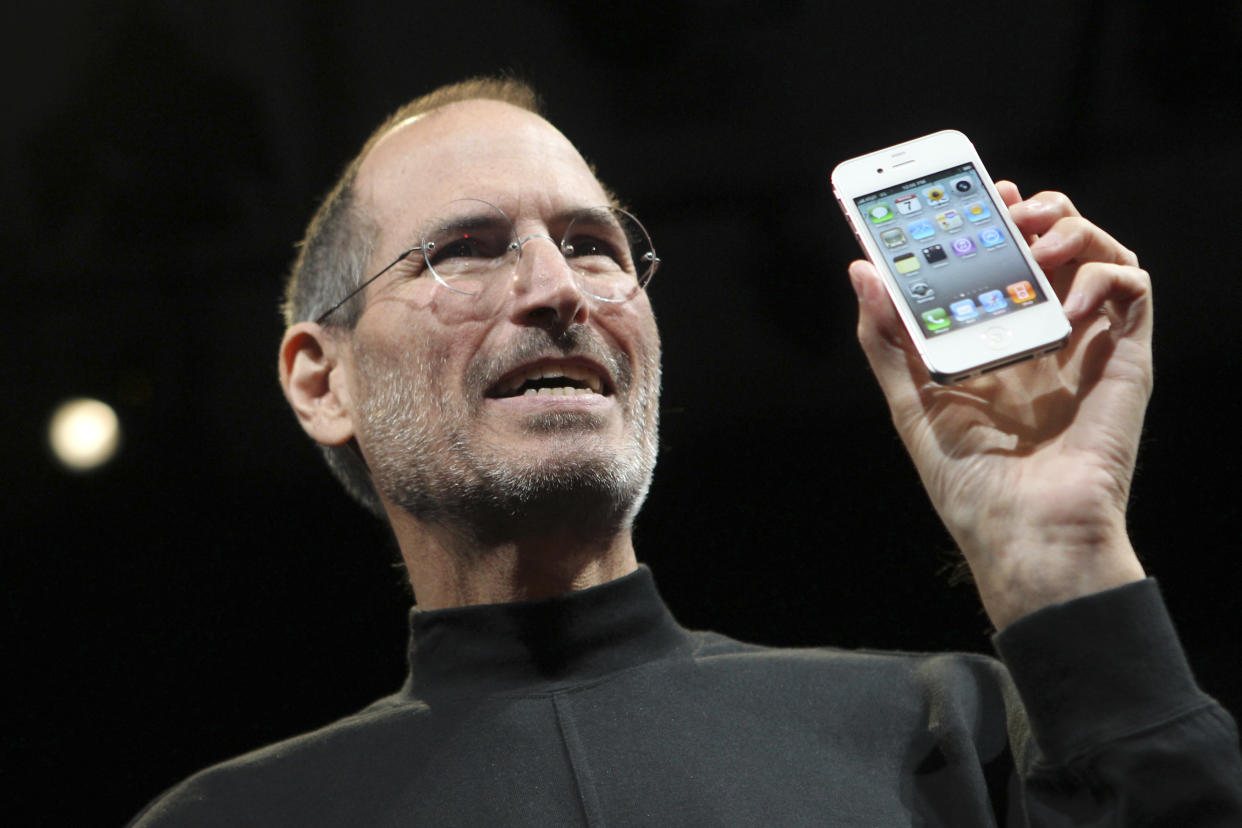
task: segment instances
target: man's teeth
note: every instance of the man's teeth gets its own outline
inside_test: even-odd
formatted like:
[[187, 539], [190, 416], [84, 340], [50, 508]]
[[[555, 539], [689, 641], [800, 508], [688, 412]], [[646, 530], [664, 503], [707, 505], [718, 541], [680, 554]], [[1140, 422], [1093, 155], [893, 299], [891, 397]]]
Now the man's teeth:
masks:
[[[577, 366], [568, 365], [550, 365], [532, 368], [509, 378], [500, 390], [502, 394], [520, 393], [524, 395], [558, 395], [603, 394], [603, 383], [600, 377], [591, 370]], [[521, 386], [527, 383], [537, 383], [537, 387], [531, 387], [521, 391]], [[559, 386], [547, 381], [566, 380], [564, 385]]]
[[571, 396], [578, 395], [588, 395], [598, 393], [590, 389], [579, 388], [570, 386], [556, 387], [528, 388], [523, 392], [522, 396], [541, 395]]

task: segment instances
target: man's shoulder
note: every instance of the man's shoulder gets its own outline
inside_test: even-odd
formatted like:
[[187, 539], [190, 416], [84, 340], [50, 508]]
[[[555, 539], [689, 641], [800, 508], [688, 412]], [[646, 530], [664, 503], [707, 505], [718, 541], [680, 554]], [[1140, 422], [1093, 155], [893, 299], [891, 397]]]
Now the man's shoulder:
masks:
[[958, 665], [970, 669], [995, 669], [1003, 671], [1005, 666], [995, 657], [987, 654], [961, 651], [920, 651], [861, 647], [851, 648], [832, 646], [786, 646], [754, 643], [737, 639], [723, 633], [707, 630], [689, 630], [695, 658], [738, 657], [750, 657], [760, 659], [779, 659], [804, 660], [815, 664], [849, 667], [865, 664], [894, 669], [918, 669], [928, 664], [941, 665]]
[[972, 751], [982, 756], [998, 756], [1010, 736], [1024, 740], [1025, 723], [1017, 693], [1006, 667], [994, 657], [976, 653], [887, 651], [825, 647], [771, 647], [745, 643], [714, 633], [696, 633], [695, 668], [706, 696], [722, 701], [730, 712], [753, 711], [766, 728], [788, 727], [801, 732], [820, 732], [827, 727], [841, 743], [899, 746], [920, 738], [950, 738], [962, 744], [973, 744]]
[[1005, 665], [993, 656], [968, 652], [925, 652], [872, 649], [850, 649], [826, 646], [816, 647], [784, 647], [747, 643], [713, 631], [693, 631], [694, 659], [704, 668], [748, 672], [752, 670], [771, 679], [776, 675], [859, 685], [888, 682], [890, 686], [996, 689], [1008, 694], [1011, 690], [1011, 680]]
[[[403, 718], [417, 719], [427, 706], [401, 692], [378, 700], [359, 711], [314, 730], [263, 747], [201, 770], [158, 796], [132, 821], [131, 827], [163, 825], [263, 825], [268, 811], [286, 820], [289, 813], [297, 811], [298, 803], [286, 800], [301, 786], [319, 784], [330, 785], [340, 768], [341, 758], [362, 755], [355, 747], [395, 737], [393, 723]], [[284, 783], [294, 780], [299, 784], [291, 786]]]

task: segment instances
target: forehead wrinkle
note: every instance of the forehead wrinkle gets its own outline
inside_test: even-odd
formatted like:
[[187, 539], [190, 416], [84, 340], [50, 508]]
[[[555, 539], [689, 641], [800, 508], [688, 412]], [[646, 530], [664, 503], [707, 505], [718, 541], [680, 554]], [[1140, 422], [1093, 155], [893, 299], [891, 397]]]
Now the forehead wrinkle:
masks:
[[507, 198], [495, 203], [517, 226], [535, 217], [549, 226], [565, 224], [582, 213], [596, 208], [614, 206], [606, 190], [592, 174], [590, 181], [595, 192], [589, 196], [583, 197], [568, 194], [557, 182], [536, 191], [519, 193], [516, 199], [509, 203]]
[[[612, 200], [587, 163], [568, 140], [547, 121], [527, 111], [494, 101], [466, 101], [448, 105], [397, 125], [381, 139], [362, 162], [357, 186], [359, 198], [377, 220], [379, 235], [375, 260], [415, 246], [427, 222], [434, 220], [425, 202], [435, 199], [438, 204], [462, 197], [483, 198], [504, 210], [516, 224], [533, 201], [538, 204], [537, 212], [559, 222], [575, 210], [609, 204]], [[572, 208], [556, 207], [568, 203]]]

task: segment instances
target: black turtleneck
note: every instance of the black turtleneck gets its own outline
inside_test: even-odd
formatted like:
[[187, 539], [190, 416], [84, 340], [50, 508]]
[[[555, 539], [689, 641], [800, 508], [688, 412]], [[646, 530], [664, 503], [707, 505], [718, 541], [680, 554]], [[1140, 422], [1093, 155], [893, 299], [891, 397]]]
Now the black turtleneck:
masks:
[[603, 585], [550, 599], [429, 611], [411, 610], [410, 681], [406, 689], [416, 695], [476, 696], [497, 693], [548, 690], [594, 680], [648, 662], [677, 655], [687, 658], [693, 646], [691, 635], [677, 624], [659, 597], [649, 570], [642, 568], [635, 573]]
[[410, 678], [399, 692], [344, 720], [198, 773], [157, 800], [134, 822], [140, 826], [671, 825], [1021, 825], [1140, 824], [1161, 814], [1177, 825], [1242, 824], [1242, 764], [1231, 719], [1194, 687], [1155, 587], [1148, 581], [1038, 612], [1008, 628], [996, 643], [1013, 672], [984, 656], [857, 653], [832, 649], [774, 650], [680, 627], [666, 610], [647, 568], [607, 584], [547, 600], [411, 613]]

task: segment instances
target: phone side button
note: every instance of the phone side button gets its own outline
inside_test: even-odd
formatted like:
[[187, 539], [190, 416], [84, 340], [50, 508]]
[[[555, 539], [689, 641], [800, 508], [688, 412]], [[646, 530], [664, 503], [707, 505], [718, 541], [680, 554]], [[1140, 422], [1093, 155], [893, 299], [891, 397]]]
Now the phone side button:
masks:
[[1001, 350], [1007, 347], [1012, 336], [1012, 331], [1007, 328], [999, 326], [990, 326], [981, 333], [981, 339], [987, 347], [997, 350]]

